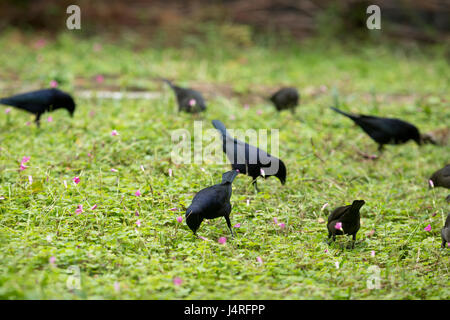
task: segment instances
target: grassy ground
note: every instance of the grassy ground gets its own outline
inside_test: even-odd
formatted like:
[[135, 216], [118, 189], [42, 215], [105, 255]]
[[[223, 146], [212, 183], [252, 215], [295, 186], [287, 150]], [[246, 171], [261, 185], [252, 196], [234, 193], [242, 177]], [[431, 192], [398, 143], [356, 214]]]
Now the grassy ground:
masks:
[[[375, 46], [360, 47], [316, 42], [278, 47], [270, 43], [263, 45], [247, 44], [241, 49], [228, 43], [224, 48], [214, 37], [203, 44], [190, 38], [182, 49], [147, 47], [134, 50], [132, 40], [109, 45], [99, 39], [81, 40], [66, 34], [45, 42], [10, 31], [0, 37], [1, 93], [5, 95], [47, 86], [52, 79], [76, 97], [78, 108], [72, 120], [65, 111], [54, 112], [50, 123], [44, 115], [41, 129], [26, 124], [33, 117], [18, 110], [0, 114], [0, 295], [3, 299], [408, 299], [449, 299], [449, 250], [440, 249], [440, 231], [450, 207], [444, 200], [449, 191], [443, 189], [427, 190], [427, 178], [449, 161], [449, 148], [430, 145], [419, 147], [412, 142], [398, 147], [388, 147], [380, 160], [366, 160], [357, 151], [374, 154], [377, 146], [349, 120], [332, 112], [327, 107], [336, 102], [345, 110], [402, 118], [415, 124], [424, 132], [450, 127], [449, 66], [441, 47], [424, 53], [416, 48], [407, 49]], [[171, 162], [171, 130], [186, 128], [193, 134], [193, 120], [203, 121], [204, 130], [212, 128], [211, 119], [221, 119], [229, 128], [280, 129], [280, 156], [288, 167], [288, 179], [284, 187], [274, 178], [259, 182], [261, 193], [255, 194], [249, 177], [240, 176], [234, 181], [231, 224], [240, 223], [235, 240], [230, 238], [224, 219], [218, 219], [202, 224], [198, 233], [209, 240], [195, 239], [186, 225], [175, 220], [190, 203], [196, 191], [220, 181], [221, 175], [229, 166], [210, 163], [177, 165]], [[362, 225], [355, 248], [349, 249], [350, 240], [343, 237], [328, 247], [325, 221], [330, 209], [351, 203], [353, 199], [365, 199], [366, 205], [361, 209]], [[201, 89], [208, 98], [208, 111], [201, 117], [176, 113], [173, 94], [155, 78], [161, 75]], [[287, 112], [279, 114], [261, 98], [281, 85], [294, 85], [302, 92], [302, 101], [296, 117]], [[120, 100], [77, 97], [77, 93], [86, 90], [146, 90], [162, 93], [153, 100], [129, 99]], [[380, 288], [370, 289], [367, 284], [379, 270]], [[80, 269], [81, 289], [67, 287], [76, 277], [76, 268]], [[18, 171], [22, 156], [31, 156], [25, 171]], [[287, 225], [283, 230], [272, 221], [274, 217]], [[76, 175], [82, 180], [77, 186], [71, 181]], [[85, 211], [80, 214], [74, 213], [80, 203]], [[228, 237], [226, 244], [218, 244], [219, 237]], [[98, 83], [94, 77], [104, 75], [104, 83]], [[174, 285], [175, 278], [181, 279], [181, 285]], [[110, 133], [114, 129], [120, 133], [114, 137]], [[432, 231], [423, 231], [429, 223]], [[133, 195], [139, 188], [141, 197]]]

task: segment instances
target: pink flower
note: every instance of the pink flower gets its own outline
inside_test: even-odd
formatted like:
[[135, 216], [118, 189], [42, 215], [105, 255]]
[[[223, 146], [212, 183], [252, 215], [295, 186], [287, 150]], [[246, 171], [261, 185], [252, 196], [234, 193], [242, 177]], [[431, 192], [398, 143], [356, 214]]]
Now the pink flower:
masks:
[[244, 109], [248, 110], [250, 108], [249, 104], [244, 104]]
[[75, 184], [79, 184], [80, 182], [80, 178], [76, 176], [77, 177], [75, 177], [72, 179]]
[[138, 220], [137, 219], [136, 224], [139, 228], [141, 226], [141, 222], [142, 221]]
[[135, 216], [139, 216], [139, 213], [137, 209], [135, 212]]
[[10, 108], [6, 108], [5, 111], [6, 114], [9, 114], [10, 113], [12, 109]]
[[375, 252], [373, 249], [371, 252], [371, 257], [375, 257]]
[[141, 194], [140, 190], [138, 190], [135, 192], [135, 196], [139, 196], [137, 197], [141, 196]]
[[89, 113], [89, 115], [91, 118], [95, 116], [95, 111], [91, 110]]
[[58, 82], [55, 80], [51, 80], [50, 82], [50, 86], [51, 88], [55, 88], [58, 87]]
[[261, 257], [259, 255], [256, 259], [258, 263], [263, 264], [263, 261]]
[[117, 130], [114, 129], [113, 131], [112, 129], [111, 136], [116, 136], [120, 134], [118, 133]]
[[28, 176], [29, 184], [31, 185], [33, 183], [33, 179], [31, 175]]
[[203, 240], [208, 241], [208, 239], [202, 236], [199, 236], [197, 237]]
[[342, 223], [341, 222], [337, 222], [335, 225], [335, 229], [342, 230]]
[[240, 228], [241, 226], [240, 222], [239, 224], [238, 222], [235, 226], [234, 224], [234, 228]]
[[327, 253], [328, 253], [328, 249], [325, 249], [324, 252]]
[[181, 216], [179, 216], [176, 218], [177, 222], [181, 223], [183, 221], [183, 217]]
[[172, 211], [177, 211], [177, 208], [175, 207], [168, 210]]
[[263, 111], [262, 113], [262, 110], [257, 110], [257, 115], [262, 115]]
[[428, 181], [431, 188], [434, 188], [434, 183], [431, 179]]
[[202, 166], [201, 171], [205, 173], [206, 173], [206, 171]]
[[109, 171], [114, 172], [118, 172], [118, 170], [113, 168]]
[[97, 208], [97, 204], [95, 204], [95, 205], [91, 207], [91, 209], [92, 211], [96, 209]]
[[24, 169], [29, 168], [22, 163], [20, 165], [20, 169], [19, 167], [20, 171], [26, 170]]
[[81, 214], [83, 211], [83, 207], [81, 204], [79, 205], [78, 206], [75, 212], [77, 213], [75, 214]]
[[28, 120], [26, 123], [27, 126], [30, 126], [31, 124], [30, 120], [29, 122]]
[[218, 240], [219, 243], [221, 244], [225, 244], [227, 240], [226, 237], [220, 237]]
[[428, 226], [423, 229], [426, 231], [431, 231], [431, 225], [429, 224]]
[[114, 288], [115, 292], [119, 292], [120, 290], [120, 283], [118, 282], [114, 282]]
[[143, 172], [145, 172], [144, 166], [142, 164], [140, 167]]
[[286, 228], [285, 227], [285, 223], [279, 223], [278, 226], [282, 229]]
[[66, 189], [67, 189], [67, 183], [65, 179], [63, 182], [63, 183]]
[[55, 266], [56, 258], [53, 256], [52, 255], [49, 259], [49, 263], [53, 266]]
[[340, 264], [339, 263], [337, 260], [335, 263], [336, 269], [339, 269]]
[[52, 122], [53, 120], [52, 116], [49, 116], [47, 119], [48, 122]]
[[182, 284], [183, 280], [181, 278], [177, 277], [176, 276], [173, 280], [174, 285], [179, 286]]
[[172, 169], [169, 168], [168, 171], [169, 177], [172, 177], [172, 172], [173, 174]]
[[95, 79], [97, 83], [102, 83], [104, 82], [104, 78], [103, 75], [97, 75]]
[[276, 217], [274, 217], [273, 220], [275, 224], [278, 224], [278, 221]]
[[42, 39], [37, 40], [34, 44], [34, 46], [36, 49], [40, 49], [44, 47], [45, 47], [46, 43], [46, 40], [41, 38]]
[[265, 177], [265, 172], [261, 167], [260, 172], [261, 176]]
[[330, 204], [326, 203], [322, 206], [321, 211], [322, 211]]
[[30, 157], [26, 156], [24, 156], [21, 161], [22, 164], [23, 162], [23, 164], [28, 162], [30, 159]]
[[196, 104], [196, 100], [194, 99], [190, 99], [189, 101], [189, 105], [192, 107], [194, 107]]

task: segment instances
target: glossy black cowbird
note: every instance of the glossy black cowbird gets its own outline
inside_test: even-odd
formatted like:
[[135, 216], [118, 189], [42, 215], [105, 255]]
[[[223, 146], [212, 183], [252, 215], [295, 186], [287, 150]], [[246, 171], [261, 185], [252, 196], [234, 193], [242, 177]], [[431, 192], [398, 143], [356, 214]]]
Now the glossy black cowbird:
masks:
[[296, 88], [288, 87], [290, 88], [283, 88], [274, 93], [269, 99], [272, 101], [275, 106], [275, 108], [279, 111], [290, 109], [292, 113], [295, 113], [295, 108], [298, 106], [299, 102], [299, 94]]
[[238, 172], [234, 170], [226, 172], [222, 176], [222, 183], [208, 187], [198, 192], [194, 197], [191, 204], [186, 211], [186, 223], [195, 235], [203, 219], [212, 219], [224, 216], [232, 235], [233, 233], [229, 216], [232, 208], [230, 203], [230, 199], [232, 194], [232, 183]]
[[206, 110], [206, 105], [203, 97], [200, 92], [189, 88], [183, 88], [175, 85], [170, 81], [166, 79], [162, 79], [174, 90], [177, 99], [178, 107], [178, 111], [184, 111], [190, 113], [194, 113], [201, 112]]
[[284, 186], [286, 179], [286, 168], [283, 161], [269, 154], [263, 150], [234, 138], [229, 135], [224, 124], [218, 120], [213, 120], [212, 123], [215, 128], [220, 132], [223, 138], [223, 150], [231, 163], [232, 169], [236, 170], [253, 178], [253, 183], [255, 187], [256, 191], [258, 191], [256, 179], [260, 176], [266, 178], [272, 176], [276, 176]]
[[73, 98], [68, 94], [56, 88], [46, 89], [20, 94], [5, 98], [0, 99], [0, 104], [9, 105], [27, 111], [36, 115], [35, 121], [38, 127], [39, 126], [40, 118], [43, 113], [52, 111], [63, 108], [67, 110], [72, 118], [76, 106]]
[[447, 216], [444, 226], [441, 231], [442, 243], [441, 247], [443, 248], [446, 246], [450, 248], [450, 212]]
[[[445, 188], [450, 189], [450, 164], [447, 164], [446, 166], [440, 169], [433, 173], [431, 177], [428, 179], [433, 182], [432, 183], [434, 187], [441, 187]], [[449, 201], [450, 203], [450, 195], [448, 195], [446, 199], [448, 203]]]
[[334, 107], [329, 107], [339, 113], [344, 115], [352, 120], [366, 132], [373, 140], [379, 144], [378, 150], [381, 151], [385, 144], [403, 144], [410, 140], [414, 140], [419, 145], [423, 143], [419, 130], [414, 125], [399, 119], [389, 118], [385, 118], [363, 115], [355, 115], [344, 112]]
[[[332, 241], [335, 241], [336, 235], [341, 235], [345, 234], [352, 235], [353, 242], [352, 246], [353, 248], [356, 239], [356, 235], [360, 227], [360, 208], [365, 204], [365, 200], [354, 200], [351, 205], [343, 206], [339, 207], [332, 211], [328, 218], [327, 229], [328, 227], [328, 238], [332, 237]], [[339, 228], [338, 222], [342, 226]]]

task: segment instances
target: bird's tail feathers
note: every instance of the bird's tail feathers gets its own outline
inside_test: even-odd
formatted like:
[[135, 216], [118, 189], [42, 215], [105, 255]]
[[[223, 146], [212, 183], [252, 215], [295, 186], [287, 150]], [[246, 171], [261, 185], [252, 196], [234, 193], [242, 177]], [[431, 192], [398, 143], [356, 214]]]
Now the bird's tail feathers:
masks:
[[358, 118], [357, 117], [357, 116], [347, 113], [335, 107], [331, 106], [330, 108], [335, 111], [347, 117], [348, 117], [353, 120]]

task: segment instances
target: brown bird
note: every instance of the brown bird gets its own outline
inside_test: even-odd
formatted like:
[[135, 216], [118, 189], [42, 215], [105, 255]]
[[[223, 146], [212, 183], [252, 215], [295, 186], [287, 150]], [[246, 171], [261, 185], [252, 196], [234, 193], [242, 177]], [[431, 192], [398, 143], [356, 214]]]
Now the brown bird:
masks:
[[353, 238], [352, 249], [356, 240], [356, 235], [360, 227], [360, 208], [365, 204], [365, 200], [354, 200], [351, 205], [343, 206], [337, 208], [329, 215], [328, 220], [327, 228], [329, 233], [328, 238], [332, 237], [332, 241], [335, 241], [337, 235], [343, 235], [345, 234], [352, 235]]
[[[445, 188], [450, 189], [450, 164], [447, 164], [446, 166], [440, 169], [433, 173], [429, 180], [430, 187], [441, 187]], [[448, 203], [449, 201], [450, 203], [450, 195], [448, 195], [446, 199]]]

